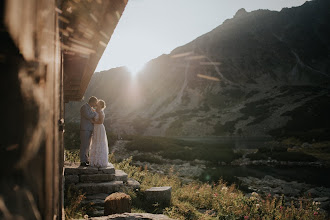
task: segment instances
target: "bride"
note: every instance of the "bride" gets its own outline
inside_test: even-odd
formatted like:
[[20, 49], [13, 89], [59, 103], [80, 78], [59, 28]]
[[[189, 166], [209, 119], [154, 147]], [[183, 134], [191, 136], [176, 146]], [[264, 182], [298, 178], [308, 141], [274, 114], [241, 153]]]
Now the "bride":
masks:
[[97, 101], [96, 110], [97, 115], [96, 116], [92, 121], [94, 125], [93, 135], [92, 138], [92, 142], [90, 146], [90, 165], [96, 167], [107, 167], [109, 163], [108, 162], [108, 142], [106, 133], [105, 128], [103, 124], [105, 116], [104, 112], [105, 106], [105, 102], [102, 100]]

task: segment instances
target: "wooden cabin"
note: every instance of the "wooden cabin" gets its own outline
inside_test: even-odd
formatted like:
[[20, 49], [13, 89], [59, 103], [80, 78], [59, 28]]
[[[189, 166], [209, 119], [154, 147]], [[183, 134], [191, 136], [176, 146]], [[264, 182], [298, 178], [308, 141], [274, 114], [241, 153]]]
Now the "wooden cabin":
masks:
[[125, 8], [128, 0], [5, 0], [0, 2], [1, 25], [0, 40], [0, 59], [2, 106], [1, 144], [0, 163], [0, 219], [15, 219], [21, 217], [25, 219], [61, 219], [63, 215], [63, 160], [64, 150], [63, 141], [64, 119], [64, 102], [81, 100], [98, 63]]

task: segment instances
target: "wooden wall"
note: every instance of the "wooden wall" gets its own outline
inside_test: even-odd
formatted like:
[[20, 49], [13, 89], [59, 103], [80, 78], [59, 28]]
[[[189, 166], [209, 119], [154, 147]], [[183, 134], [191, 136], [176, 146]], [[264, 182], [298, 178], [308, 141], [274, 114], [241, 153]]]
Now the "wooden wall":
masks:
[[24, 219], [60, 219], [62, 214], [62, 192], [63, 154], [62, 133], [59, 129], [59, 121], [63, 116], [63, 97], [61, 85], [63, 77], [59, 34], [56, 7], [56, 0], [8, 0], [0, 2], [1, 19], [0, 24], [0, 50], [1, 104], [1, 113], [2, 123], [0, 132], [1, 136], [0, 159], [0, 219], [15, 219], [20, 216]]

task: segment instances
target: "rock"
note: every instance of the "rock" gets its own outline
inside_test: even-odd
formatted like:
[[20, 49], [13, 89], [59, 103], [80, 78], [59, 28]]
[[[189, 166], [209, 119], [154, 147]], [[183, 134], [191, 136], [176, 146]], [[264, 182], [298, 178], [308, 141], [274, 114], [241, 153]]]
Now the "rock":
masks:
[[113, 165], [113, 164], [110, 163], [108, 166], [109, 167], [103, 168], [99, 168], [98, 170], [103, 173], [110, 174], [115, 174], [115, 169]]
[[243, 16], [247, 14], [248, 14], [244, 8], [240, 8], [242, 9], [239, 9], [236, 13], [234, 17], [236, 18], [239, 17]]
[[314, 198], [313, 201], [318, 202], [322, 202], [320, 203], [325, 202], [329, 200], [330, 200], [329, 197], [322, 197], [320, 198]]
[[91, 194], [106, 193], [111, 193], [119, 191], [123, 185], [123, 182], [121, 181], [110, 181], [112, 182], [98, 183], [80, 183], [76, 184], [76, 186], [79, 190], [80, 189], [87, 194]]
[[68, 167], [65, 167], [65, 175], [72, 175], [89, 174], [97, 174], [98, 172], [98, 168], [94, 167], [85, 167], [72, 166]]
[[118, 214], [106, 216], [91, 218], [89, 219], [94, 220], [133, 220], [174, 220], [164, 215], [145, 213], [124, 213], [122, 214]]
[[[90, 213], [87, 213], [91, 216], [96, 216], [94, 217], [104, 216], [104, 211], [102, 210], [95, 210]], [[97, 218], [93, 218], [91, 219], [95, 219]]]
[[115, 175], [113, 174], [107, 174], [101, 173], [103, 174], [88, 174], [80, 175], [80, 182], [84, 182], [89, 183], [93, 182], [95, 183], [102, 182], [106, 182], [111, 181], [115, 179]]
[[302, 144], [301, 147], [304, 148], [309, 148], [313, 145], [310, 145], [310, 144], [306, 142]]
[[98, 200], [96, 199], [103, 200], [103, 202], [108, 195], [109, 197], [109, 194], [104, 193], [100, 193], [98, 194], [86, 195], [86, 199], [91, 200]]
[[116, 180], [119, 181], [127, 182], [127, 176], [128, 176], [124, 171], [120, 170], [116, 170], [115, 173]]
[[105, 199], [104, 208], [104, 215], [118, 214], [127, 212], [131, 212], [131, 197], [128, 195], [124, 193], [113, 193]]
[[79, 176], [77, 175], [66, 175], [65, 178], [65, 184], [74, 184], [79, 182]]
[[128, 185], [125, 185], [134, 190], [136, 190], [140, 188], [140, 183], [137, 181], [133, 179], [130, 178], [128, 179], [126, 184]]
[[315, 187], [317, 188], [313, 188], [317, 191], [317, 195], [319, 195], [314, 197], [330, 197], [330, 188], [320, 187]]
[[151, 205], [157, 203], [165, 207], [170, 205], [171, 201], [171, 189], [173, 189], [169, 186], [164, 186], [166, 187], [153, 187], [145, 191], [146, 201], [150, 203]]
[[86, 204], [90, 204], [94, 206], [102, 206], [102, 210], [103, 209], [104, 201], [103, 199], [98, 199], [88, 200], [86, 199], [82, 201], [81, 204], [86, 205]]

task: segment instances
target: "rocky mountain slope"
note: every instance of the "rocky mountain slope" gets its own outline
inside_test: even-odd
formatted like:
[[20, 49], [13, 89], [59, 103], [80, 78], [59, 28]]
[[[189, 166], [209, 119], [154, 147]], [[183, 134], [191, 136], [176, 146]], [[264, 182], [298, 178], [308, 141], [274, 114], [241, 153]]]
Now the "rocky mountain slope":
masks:
[[[115, 133], [123, 133], [147, 135], [192, 136], [226, 136], [230, 135], [249, 136], [263, 136], [268, 135], [283, 136], [301, 136], [312, 139], [323, 139], [330, 136], [330, 122], [329, 118], [330, 104], [330, 2], [326, 0], [310, 1], [299, 7], [284, 9], [279, 12], [264, 10], [259, 10], [248, 13], [243, 9], [239, 10], [233, 18], [227, 20], [220, 26], [189, 43], [173, 50], [170, 54], [161, 56], [147, 63], [143, 70], [134, 78], [124, 66], [94, 74], [84, 97], [94, 95], [108, 102], [106, 126]], [[82, 103], [67, 103], [66, 108], [67, 121], [79, 121], [79, 108]]]

